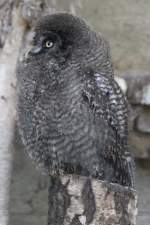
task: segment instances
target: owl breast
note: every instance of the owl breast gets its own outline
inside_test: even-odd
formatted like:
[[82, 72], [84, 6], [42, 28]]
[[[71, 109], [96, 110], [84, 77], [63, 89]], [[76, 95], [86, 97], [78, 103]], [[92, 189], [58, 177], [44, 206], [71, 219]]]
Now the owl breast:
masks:
[[[49, 91], [48, 95], [46, 90], [39, 94], [36, 93], [37, 99], [34, 106], [34, 111], [28, 112], [29, 116], [28, 118], [28, 124], [31, 123], [32, 130], [29, 135], [29, 131], [24, 128], [26, 127], [22, 128], [24, 134], [26, 133], [28, 137], [25, 137], [25, 141], [29, 155], [43, 167], [51, 171], [56, 171], [65, 166], [66, 165], [70, 164], [75, 166], [80, 165], [82, 161], [86, 162], [85, 158], [85, 154], [92, 148], [94, 153], [93, 142], [94, 144], [94, 134], [95, 130], [93, 124], [91, 115], [87, 108], [83, 102], [82, 94], [83, 84], [77, 79], [73, 80], [67, 86], [55, 91]], [[26, 114], [24, 118], [27, 120]], [[88, 157], [90, 157], [90, 153], [88, 153]], [[30, 127], [27, 125], [27, 129]], [[91, 154], [93, 154], [90, 150]]]

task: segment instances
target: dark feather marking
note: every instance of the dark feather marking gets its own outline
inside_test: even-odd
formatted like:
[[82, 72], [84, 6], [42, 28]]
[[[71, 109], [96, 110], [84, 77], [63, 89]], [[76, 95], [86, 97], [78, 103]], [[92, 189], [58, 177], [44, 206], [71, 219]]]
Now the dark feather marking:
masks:
[[95, 198], [92, 188], [90, 179], [87, 179], [87, 180], [84, 185], [82, 192], [82, 198], [84, 206], [84, 215], [86, 216], [86, 220], [87, 224], [91, 223], [94, 217], [94, 214], [96, 210]]

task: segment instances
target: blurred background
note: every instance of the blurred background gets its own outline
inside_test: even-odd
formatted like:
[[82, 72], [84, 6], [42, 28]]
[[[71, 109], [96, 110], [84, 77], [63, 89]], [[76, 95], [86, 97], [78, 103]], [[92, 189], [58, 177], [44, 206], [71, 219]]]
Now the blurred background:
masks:
[[[110, 43], [112, 59], [115, 71], [115, 75], [123, 78], [118, 82], [122, 84], [129, 102], [129, 128], [130, 132], [129, 137], [130, 148], [136, 162], [136, 179], [137, 189], [139, 196], [139, 212], [137, 225], [150, 225], [150, 0], [144, 0], [77, 0], [48, 0], [46, 1], [36, 1], [36, 6], [40, 8], [40, 12], [46, 8], [51, 12], [64, 10], [77, 15], [83, 18], [96, 30], [103, 34]], [[42, 176], [40, 171], [36, 170], [30, 159], [26, 155], [16, 134], [14, 146], [15, 146], [13, 168], [13, 172], [11, 180], [11, 194], [10, 217], [11, 225], [35, 225], [46, 224], [47, 220], [47, 196], [48, 180], [46, 176]], [[22, 9], [23, 15], [29, 19], [32, 13], [32, 3], [34, 7], [35, 1], [31, 0], [25, 0]], [[5, 1], [9, 4], [13, 2], [20, 2], [18, 1]], [[5, 37], [5, 36], [0, 40], [2, 45]], [[5, 7], [9, 7], [6, 2]]]

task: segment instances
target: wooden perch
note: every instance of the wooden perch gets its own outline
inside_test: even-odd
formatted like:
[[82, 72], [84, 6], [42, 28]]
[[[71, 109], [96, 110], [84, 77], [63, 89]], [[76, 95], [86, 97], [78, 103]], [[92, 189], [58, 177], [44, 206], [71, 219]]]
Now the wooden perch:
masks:
[[66, 176], [59, 177], [51, 177], [51, 180], [49, 190], [49, 204], [48, 225], [112, 225], [136, 225], [137, 207], [137, 196], [135, 191], [126, 187], [121, 186], [117, 184], [110, 184], [106, 182], [79, 176]]

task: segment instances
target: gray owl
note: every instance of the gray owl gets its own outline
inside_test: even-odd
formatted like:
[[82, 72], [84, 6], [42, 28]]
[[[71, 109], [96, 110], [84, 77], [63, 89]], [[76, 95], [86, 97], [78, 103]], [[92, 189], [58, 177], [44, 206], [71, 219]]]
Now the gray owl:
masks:
[[109, 47], [107, 41], [98, 33], [94, 31], [82, 20], [70, 14], [64, 13], [59, 13], [46, 16], [39, 20], [34, 30], [34, 36], [32, 42], [32, 47], [23, 61], [18, 63], [17, 73], [18, 85], [18, 124], [21, 136], [26, 149], [31, 158], [46, 171], [51, 175], [70, 174], [78, 174], [112, 182], [118, 183], [122, 185], [134, 187], [133, 162], [128, 149], [127, 103], [124, 96], [114, 79], [113, 69], [109, 52]]

